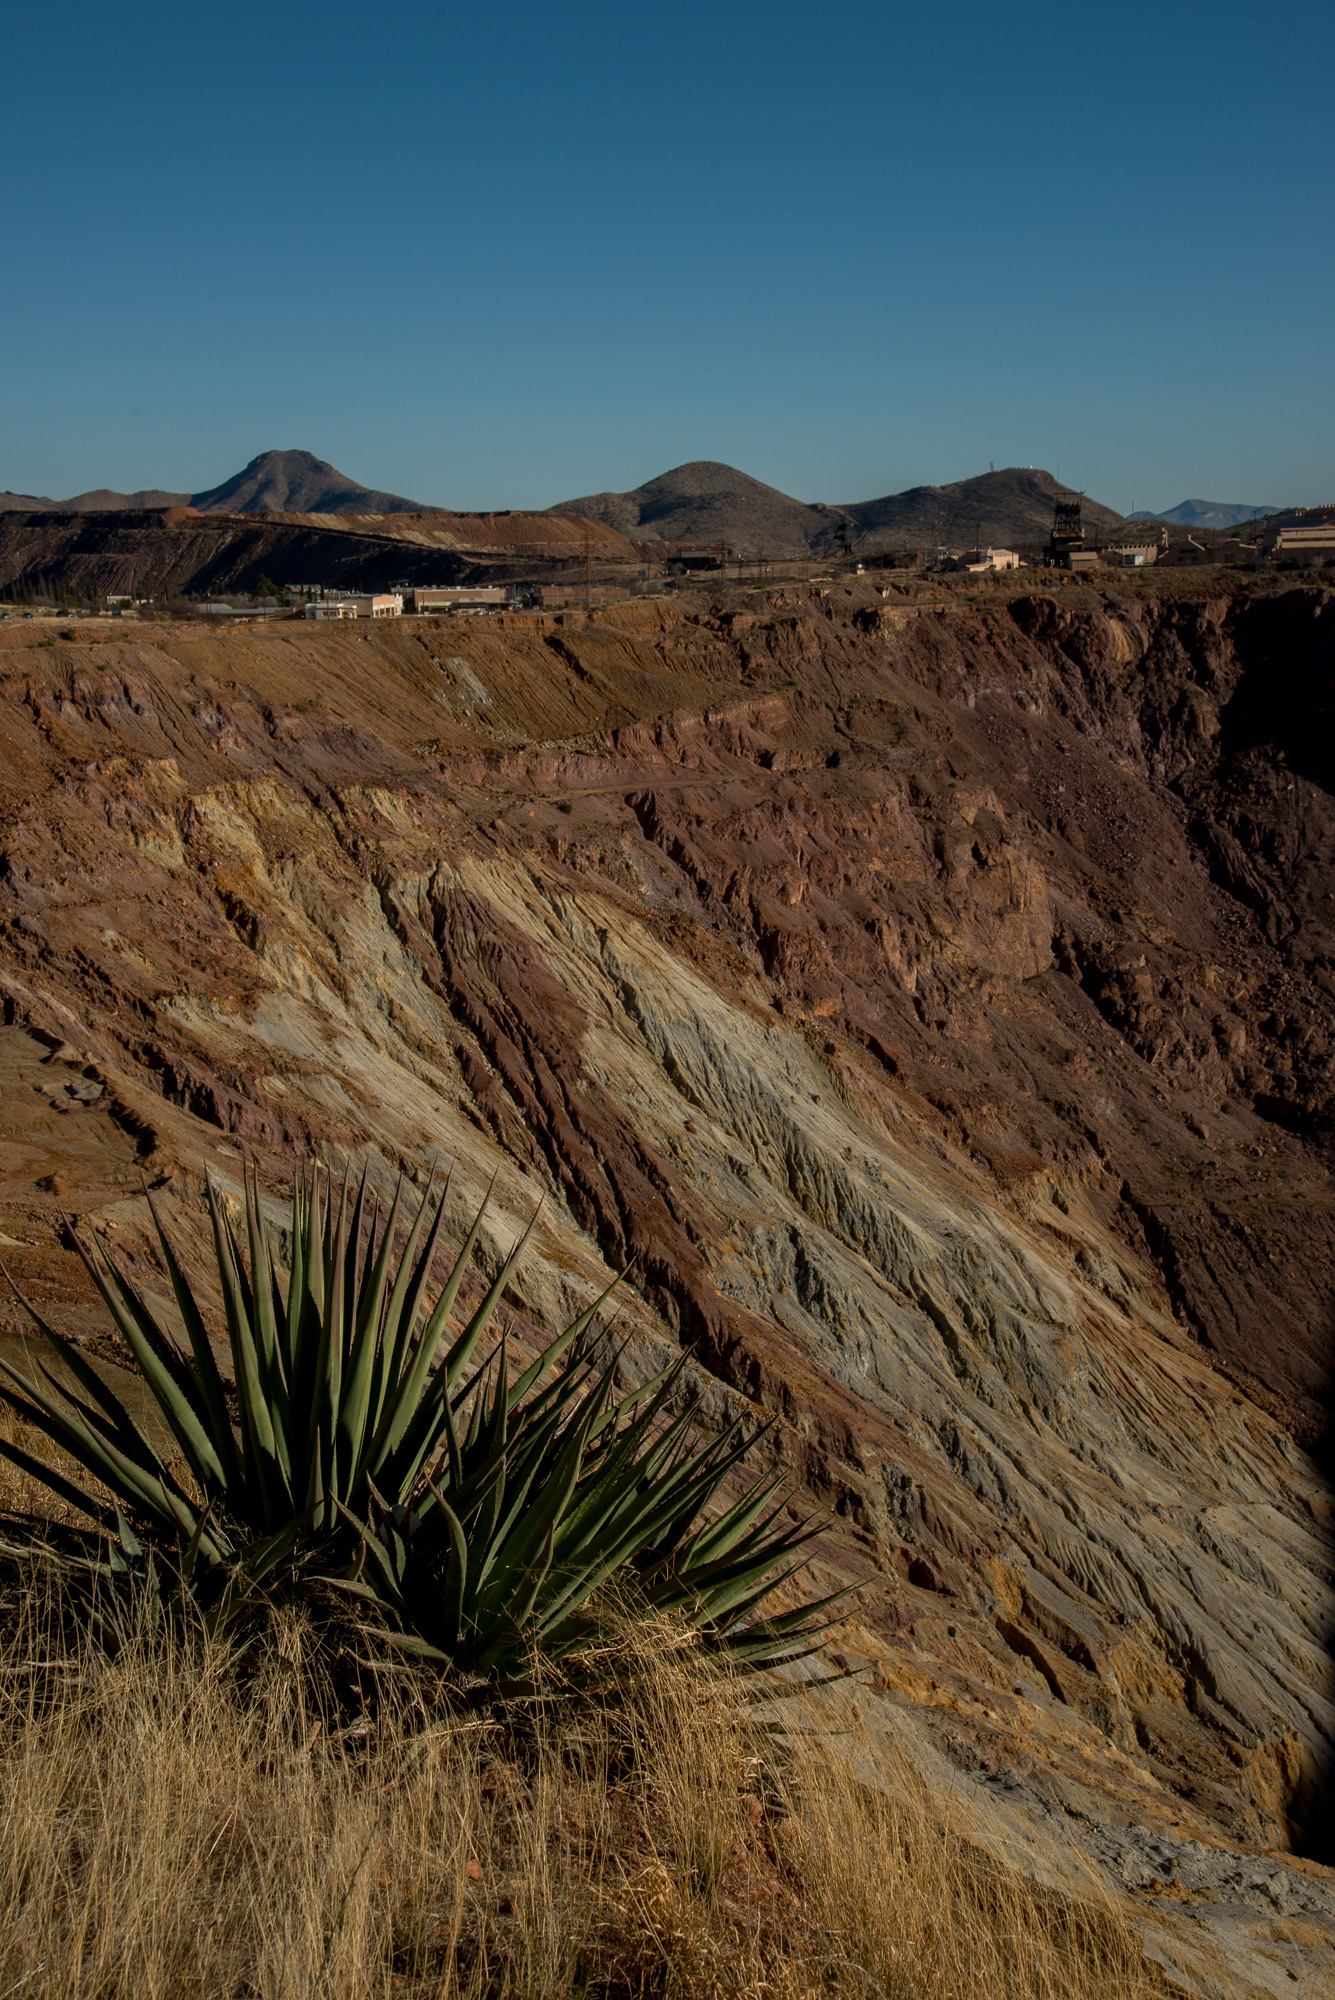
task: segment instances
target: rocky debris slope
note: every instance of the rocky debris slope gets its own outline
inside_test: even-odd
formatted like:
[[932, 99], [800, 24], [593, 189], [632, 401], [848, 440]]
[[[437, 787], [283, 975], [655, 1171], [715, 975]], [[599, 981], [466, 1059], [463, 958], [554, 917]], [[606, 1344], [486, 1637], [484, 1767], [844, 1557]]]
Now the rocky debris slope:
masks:
[[420, 1171], [434, 1148], [463, 1160], [459, 1209], [501, 1168], [493, 1256], [544, 1192], [538, 1248], [512, 1304], [530, 1338], [632, 1257], [627, 1368], [648, 1369], [667, 1343], [692, 1342], [702, 1422], [751, 1403], [778, 1416], [769, 1440], [826, 1522], [819, 1568], [862, 1585], [836, 1655], [943, 1766], [1058, 1828], [1124, 1885], [1117, 1831], [1222, 1853], [1316, 1851], [1330, 1822], [1332, 1529], [1324, 1450], [1331, 1301], [1332, 792], [1327, 714], [1335, 598], [1312, 588], [1205, 596], [1164, 592], [883, 599], [870, 590], [634, 606], [598, 615], [350, 631], [324, 627], [40, 646], [0, 634], [3, 992], [0, 1223], [10, 1260], [48, 1307], [91, 1332], [97, 1319], [55, 1231], [55, 1196], [109, 1228], [154, 1281], [132, 1190], [143, 1166], [185, 1217], [206, 1163], [235, 1180], [243, 1152], [278, 1180], [305, 1144]]

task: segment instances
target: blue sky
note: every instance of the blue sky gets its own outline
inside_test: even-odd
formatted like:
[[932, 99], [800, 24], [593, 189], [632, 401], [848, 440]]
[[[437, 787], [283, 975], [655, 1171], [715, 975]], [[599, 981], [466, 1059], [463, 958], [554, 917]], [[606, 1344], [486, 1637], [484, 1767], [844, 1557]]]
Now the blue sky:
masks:
[[224, 9], [73, 4], [11, 21], [0, 153], [11, 221], [0, 266], [0, 487], [61, 496], [97, 485], [202, 489], [268, 447], [307, 447], [367, 484], [456, 507], [539, 506], [601, 488], [627, 488], [690, 458], [721, 458], [807, 500], [848, 501], [1009, 464], [1041, 464], [1112, 506], [1164, 508], [1189, 495], [1278, 505], [1335, 499], [1334, 286], [1328, 161], [1335, 18], [1327, 4], [1141, 8], [753, 4], [748, 0], [633, 11], [590, 0], [567, 7], [238, 0]]

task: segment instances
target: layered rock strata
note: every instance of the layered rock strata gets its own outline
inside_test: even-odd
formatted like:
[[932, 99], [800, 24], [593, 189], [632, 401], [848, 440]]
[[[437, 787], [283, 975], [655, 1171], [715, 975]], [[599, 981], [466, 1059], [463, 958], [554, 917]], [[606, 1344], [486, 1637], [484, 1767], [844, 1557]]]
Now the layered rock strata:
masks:
[[953, 1771], [1071, 1832], [1125, 1883], [1141, 1839], [1217, 1853], [1316, 1853], [1330, 1811], [1332, 1538], [1325, 1450], [1332, 1285], [1331, 1056], [1335, 979], [1329, 683], [1335, 598], [1311, 588], [1196, 597], [1167, 591], [882, 598], [869, 589], [628, 607], [593, 617], [363, 631], [315, 628], [46, 645], [0, 634], [3, 815], [0, 1226], [15, 1273], [118, 1367], [57, 1232], [56, 1199], [109, 1230], [156, 1285], [134, 1189], [142, 1167], [184, 1221], [209, 1165], [233, 1182], [252, 1155], [275, 1189], [305, 1146], [421, 1175], [432, 1152], [460, 1159], [459, 1212], [499, 1167], [492, 1257], [544, 1195], [535, 1251], [511, 1303], [528, 1339], [633, 1259], [624, 1317], [631, 1373], [688, 1342], [702, 1423], [750, 1405], [778, 1419], [765, 1442], [824, 1521], [818, 1572], [861, 1584], [839, 1654]]

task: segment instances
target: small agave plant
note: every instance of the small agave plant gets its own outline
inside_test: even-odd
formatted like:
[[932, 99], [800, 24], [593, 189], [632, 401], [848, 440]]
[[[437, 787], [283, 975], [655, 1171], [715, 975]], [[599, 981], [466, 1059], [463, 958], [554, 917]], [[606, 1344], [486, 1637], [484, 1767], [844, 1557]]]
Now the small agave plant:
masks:
[[[450, 1323], [485, 1213], [485, 1200], [434, 1299], [429, 1297], [449, 1188], [426, 1192], [398, 1250], [405, 1184], [383, 1217], [364, 1176], [356, 1194], [313, 1169], [294, 1184], [285, 1286], [261, 1212], [258, 1177], [245, 1179], [245, 1249], [212, 1182], [207, 1193], [233, 1383], [225, 1384], [204, 1317], [151, 1197], [148, 1201], [189, 1348], [185, 1352], [103, 1247], [74, 1240], [112, 1319], [129, 1345], [189, 1475], [183, 1482], [84, 1354], [22, 1301], [73, 1381], [40, 1364], [40, 1381], [0, 1361], [0, 1399], [74, 1461], [108, 1497], [87, 1490], [16, 1443], [0, 1439], [0, 1453], [94, 1522], [108, 1539], [108, 1568], [161, 1571], [217, 1625], [266, 1583], [335, 1584], [351, 1594], [399, 1647], [476, 1674], [512, 1673], [535, 1652], [559, 1661], [599, 1645], [630, 1601], [646, 1614], [678, 1614], [707, 1646], [755, 1668], [809, 1652], [830, 1599], [766, 1620], [756, 1614], [814, 1530], [785, 1523], [779, 1478], [762, 1479], [717, 1518], [705, 1517], [725, 1478], [757, 1441], [738, 1427], [704, 1444], [690, 1440], [690, 1411], [670, 1416], [686, 1356], [651, 1383], [618, 1398], [612, 1364], [595, 1366], [591, 1328], [612, 1287], [512, 1380], [504, 1337], [480, 1363], [476, 1356], [529, 1234], [521, 1237], [475, 1310], [451, 1336]], [[605, 1587], [623, 1585], [615, 1612]]]

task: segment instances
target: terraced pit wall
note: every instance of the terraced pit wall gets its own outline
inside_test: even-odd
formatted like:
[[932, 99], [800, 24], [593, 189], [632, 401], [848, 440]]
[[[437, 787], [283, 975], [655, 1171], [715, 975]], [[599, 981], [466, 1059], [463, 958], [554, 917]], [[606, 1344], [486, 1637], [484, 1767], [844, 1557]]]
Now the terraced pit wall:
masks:
[[234, 1185], [252, 1156], [276, 1193], [304, 1148], [422, 1175], [432, 1154], [456, 1158], [459, 1214], [499, 1170], [490, 1258], [545, 1197], [534, 1248], [511, 1304], [528, 1341], [633, 1258], [622, 1325], [632, 1375], [687, 1341], [703, 1424], [747, 1406], [778, 1418], [766, 1442], [825, 1523], [814, 1577], [864, 1586], [838, 1642], [869, 1688], [973, 1783], [1024, 1784], [1057, 1815], [1263, 1849], [1314, 1851], [1329, 1821], [1331, 1520], [1326, 1451], [1332, 1297], [1331, 1056], [1335, 985], [1330, 679], [1335, 598], [1311, 587], [1196, 594], [1175, 592], [888, 603], [869, 589], [624, 607], [594, 616], [425, 629], [308, 627], [47, 642], [0, 634], [0, 988], [4, 1001], [0, 1225], [16, 1277], [119, 1368], [58, 1228], [57, 1202], [104, 1227], [156, 1287], [136, 1192], [142, 1168], [186, 1227], [209, 1166]]

